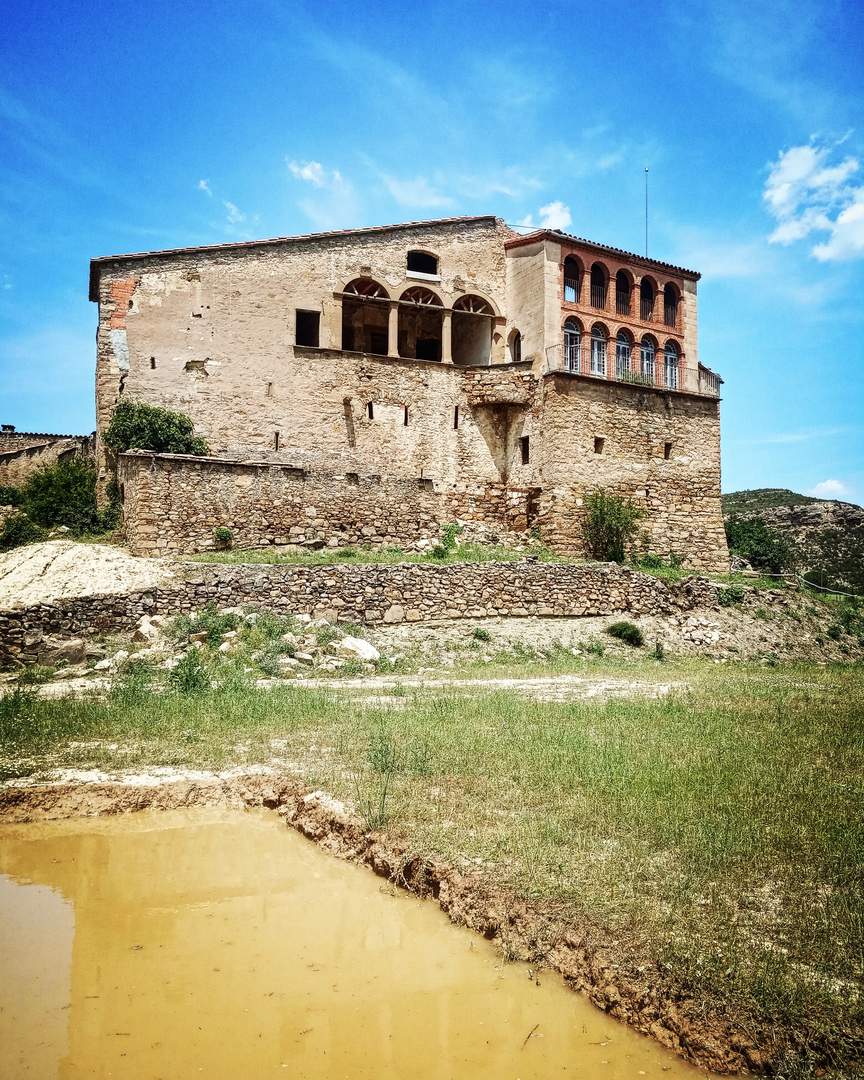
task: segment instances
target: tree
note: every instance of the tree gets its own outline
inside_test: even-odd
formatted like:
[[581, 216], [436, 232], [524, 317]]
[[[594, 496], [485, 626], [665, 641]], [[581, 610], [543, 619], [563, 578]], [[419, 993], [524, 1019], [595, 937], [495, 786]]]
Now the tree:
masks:
[[788, 541], [776, 530], [772, 528], [761, 518], [757, 516], [740, 517], [732, 514], [725, 524], [727, 540], [731, 553], [747, 560], [754, 568], [780, 575], [791, 567], [792, 555]]
[[74, 534], [102, 531], [106, 524], [96, 507], [96, 469], [92, 462], [82, 457], [75, 456], [60, 460], [35, 472], [28, 480], [23, 488], [22, 509], [30, 521], [41, 527], [67, 526]]
[[203, 438], [194, 434], [192, 419], [182, 413], [144, 403], [125, 400], [118, 403], [103, 437], [104, 444], [116, 453], [134, 449], [166, 453], [209, 455], [208, 445]]

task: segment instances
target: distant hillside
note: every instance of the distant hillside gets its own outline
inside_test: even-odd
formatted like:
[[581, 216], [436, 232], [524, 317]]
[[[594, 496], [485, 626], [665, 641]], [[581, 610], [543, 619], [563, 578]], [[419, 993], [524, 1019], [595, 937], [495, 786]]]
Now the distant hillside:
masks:
[[724, 516], [758, 517], [785, 536], [791, 545], [797, 570], [813, 580], [864, 593], [864, 508], [852, 503], [819, 499], [783, 489], [765, 488], [730, 493], [722, 497]]

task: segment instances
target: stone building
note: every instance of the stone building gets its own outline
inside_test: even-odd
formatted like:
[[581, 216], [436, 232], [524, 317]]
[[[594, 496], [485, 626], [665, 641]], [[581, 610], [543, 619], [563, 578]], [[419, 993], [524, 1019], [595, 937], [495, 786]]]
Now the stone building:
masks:
[[[719, 377], [698, 361], [696, 273], [548, 229], [520, 236], [495, 217], [482, 216], [99, 258], [91, 263], [90, 298], [99, 304], [96, 386], [98, 432], [103, 431], [121, 395], [187, 412], [214, 453], [208, 460], [129, 454], [118, 463], [130, 541], [141, 552], [193, 550], [211, 545], [214, 526], [225, 524], [243, 546], [308, 539], [336, 543], [413, 542], [453, 518], [477, 519], [502, 530], [534, 528], [559, 551], [581, 552], [581, 509], [585, 493], [600, 489], [624, 493], [644, 508], [647, 547], [699, 567], [722, 568], [728, 562], [720, 505]], [[103, 479], [109, 466], [100, 441], [96, 450]]]

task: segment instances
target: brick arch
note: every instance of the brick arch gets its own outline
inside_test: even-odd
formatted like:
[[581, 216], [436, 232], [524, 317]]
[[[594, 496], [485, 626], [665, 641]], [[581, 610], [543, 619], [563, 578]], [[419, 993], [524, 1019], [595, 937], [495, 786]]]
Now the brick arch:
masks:
[[389, 299], [389, 294], [385, 287], [371, 277], [359, 277], [350, 281], [343, 289], [343, 293], [369, 299], [380, 299], [384, 300]]

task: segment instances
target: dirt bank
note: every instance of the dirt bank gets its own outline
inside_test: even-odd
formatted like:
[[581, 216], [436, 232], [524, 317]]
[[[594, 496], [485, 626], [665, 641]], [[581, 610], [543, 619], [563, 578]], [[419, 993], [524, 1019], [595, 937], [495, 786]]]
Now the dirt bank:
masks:
[[479, 871], [459, 869], [418, 853], [398, 838], [365, 830], [359, 819], [342, 804], [291, 777], [259, 771], [252, 774], [234, 772], [175, 778], [142, 775], [127, 781], [7, 787], [0, 789], [0, 822], [22, 822], [204, 805], [263, 806], [277, 811], [287, 823], [335, 855], [367, 865], [379, 875], [420, 896], [436, 900], [454, 923], [466, 925], [499, 944], [505, 956], [542, 964], [561, 974], [570, 987], [587, 995], [599, 1008], [669, 1047], [697, 1065], [717, 1072], [768, 1071], [785, 1049], [776, 1032], [742, 1028], [740, 1023], [721, 1015], [707, 1016], [668, 972], [627, 963], [626, 949], [594, 926], [565, 924], [553, 905], [520, 898], [483, 879]]

